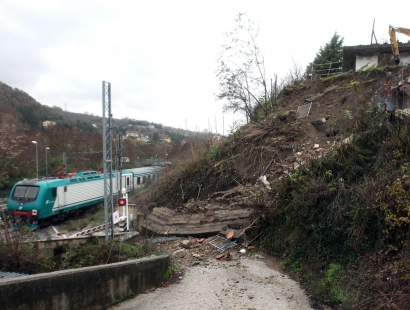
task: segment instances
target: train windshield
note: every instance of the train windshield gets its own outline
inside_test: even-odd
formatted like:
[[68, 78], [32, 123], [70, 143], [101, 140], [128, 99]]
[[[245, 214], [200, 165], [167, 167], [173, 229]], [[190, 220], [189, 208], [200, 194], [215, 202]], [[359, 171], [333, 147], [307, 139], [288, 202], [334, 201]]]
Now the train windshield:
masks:
[[39, 190], [39, 187], [35, 186], [16, 186], [13, 196], [15, 198], [36, 198]]

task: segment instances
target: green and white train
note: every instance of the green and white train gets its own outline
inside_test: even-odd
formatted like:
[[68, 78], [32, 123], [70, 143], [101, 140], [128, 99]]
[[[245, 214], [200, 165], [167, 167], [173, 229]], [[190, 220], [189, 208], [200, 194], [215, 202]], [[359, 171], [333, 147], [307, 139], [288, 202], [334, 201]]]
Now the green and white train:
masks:
[[[72, 213], [78, 213], [90, 207], [98, 204], [104, 202], [104, 174], [97, 171], [86, 171], [82, 172], [78, 172], [73, 176], [65, 178], [49, 178], [18, 181], [13, 187], [8, 200], [7, 207], [9, 219], [12, 223], [26, 223], [30, 229], [36, 229], [41, 225], [47, 225], [51, 223], [65, 219]], [[131, 192], [145, 185], [148, 179], [154, 179], [159, 172], [158, 168], [152, 167], [144, 167], [142, 168], [127, 169], [122, 171], [122, 187], [126, 188], [127, 192]], [[112, 184], [114, 196], [119, 190], [119, 185], [118, 172], [112, 172]]]

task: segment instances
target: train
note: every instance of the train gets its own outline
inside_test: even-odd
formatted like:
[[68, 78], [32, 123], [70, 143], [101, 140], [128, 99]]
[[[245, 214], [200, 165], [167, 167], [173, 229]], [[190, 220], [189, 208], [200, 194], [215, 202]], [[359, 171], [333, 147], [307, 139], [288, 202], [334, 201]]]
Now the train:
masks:
[[[16, 224], [23, 223], [33, 230], [37, 229], [39, 226], [46, 225], [63, 220], [73, 214], [77, 214], [104, 201], [104, 174], [100, 171], [81, 171], [63, 178], [51, 178], [27, 179], [17, 182], [12, 189], [7, 204], [7, 209], [10, 222]], [[160, 168], [156, 167], [144, 167], [121, 170], [121, 185], [128, 193], [146, 185], [149, 179], [155, 179], [160, 172]], [[120, 179], [118, 170], [112, 173], [112, 180], [113, 194], [116, 195], [119, 191], [119, 187]]]

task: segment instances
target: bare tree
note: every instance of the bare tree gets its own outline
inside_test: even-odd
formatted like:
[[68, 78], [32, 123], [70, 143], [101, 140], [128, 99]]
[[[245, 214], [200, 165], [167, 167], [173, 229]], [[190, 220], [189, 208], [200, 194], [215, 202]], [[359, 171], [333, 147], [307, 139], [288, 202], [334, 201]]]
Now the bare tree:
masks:
[[282, 80], [281, 87], [280, 86], [281, 89], [289, 87], [298, 85], [306, 80], [306, 74], [303, 70], [301, 65], [295, 62], [292, 57], [293, 66], [288, 72]]
[[239, 13], [236, 19], [237, 26], [233, 31], [225, 34], [230, 40], [230, 45], [223, 45], [223, 51], [218, 61], [219, 65], [216, 74], [219, 80], [219, 85], [220, 91], [216, 96], [218, 100], [225, 100], [224, 111], [244, 112], [248, 123], [252, 115], [253, 109], [257, 106], [263, 110], [267, 114], [267, 105], [270, 105], [271, 97], [271, 91], [268, 91], [265, 75], [265, 69], [264, 58], [256, 42], [259, 29], [249, 18], [245, 13]]

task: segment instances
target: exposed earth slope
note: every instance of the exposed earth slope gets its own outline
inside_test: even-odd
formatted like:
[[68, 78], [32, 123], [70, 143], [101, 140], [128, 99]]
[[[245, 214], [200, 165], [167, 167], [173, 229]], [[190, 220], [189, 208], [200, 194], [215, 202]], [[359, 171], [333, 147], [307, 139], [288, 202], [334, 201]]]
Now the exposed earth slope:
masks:
[[[266, 114], [261, 110], [255, 111], [253, 121], [219, 144], [210, 142], [206, 153], [167, 172], [166, 177], [156, 183], [156, 190], [148, 200], [152, 204], [144, 204], [141, 198], [137, 199], [146, 215], [144, 226], [161, 235], [177, 223], [177, 230], [204, 233], [202, 222], [210, 226], [209, 233], [232, 224], [236, 229], [245, 229], [249, 239], [282, 258], [284, 266], [301, 280], [317, 298], [334, 306], [349, 308], [403, 308], [410, 304], [410, 270], [406, 256], [410, 239], [409, 233], [410, 213], [407, 208], [410, 203], [409, 145], [408, 122], [385, 108], [404, 109], [409, 105], [410, 68], [373, 68], [362, 72], [351, 72], [328, 79], [306, 82], [283, 89], [281, 100], [267, 107], [270, 112]], [[222, 196], [230, 191], [242, 194], [221, 202], [212, 195], [218, 191]], [[239, 209], [249, 212], [250, 218], [235, 216]], [[215, 215], [222, 210], [233, 216], [222, 219]], [[243, 206], [237, 201], [249, 201]], [[243, 224], [238, 227], [238, 218]]]

